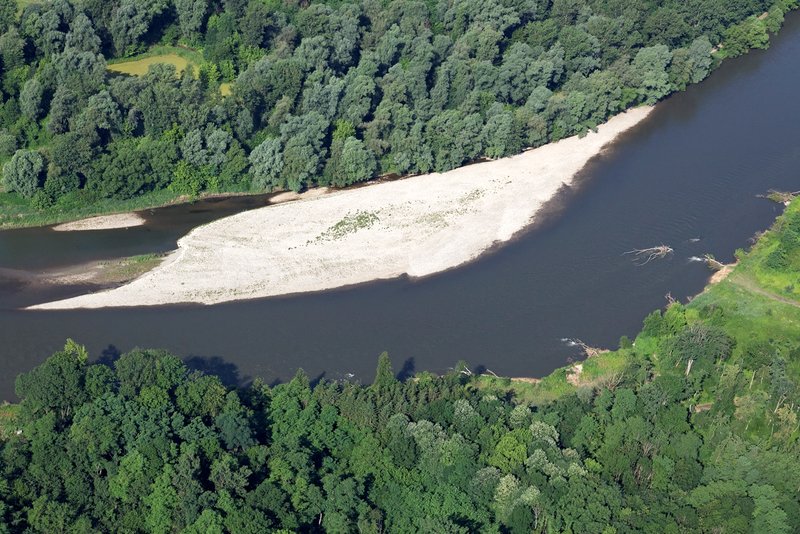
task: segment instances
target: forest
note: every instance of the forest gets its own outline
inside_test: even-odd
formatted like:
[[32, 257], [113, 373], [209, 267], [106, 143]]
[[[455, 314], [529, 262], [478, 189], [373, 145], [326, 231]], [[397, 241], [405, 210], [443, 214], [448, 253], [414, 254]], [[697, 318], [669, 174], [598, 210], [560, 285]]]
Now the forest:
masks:
[[92, 206], [152, 197], [143, 204], [213, 192], [299, 190], [316, 185], [344, 186], [389, 173], [406, 174], [448, 170], [478, 158], [496, 158], [587, 131], [632, 105], [651, 104], [704, 78], [721, 59], [768, 46], [769, 33], [779, 30], [785, 13], [798, 5], [795, 0], [427, 0], [329, 0], [311, 3], [294, 0], [0, 0], [0, 162], [3, 166], [0, 224], [11, 224], [29, 211], [64, 215]]
[[478, 373], [461, 361], [444, 377], [426, 373], [397, 378], [386, 353], [380, 356], [372, 384], [309, 378], [302, 370], [287, 383], [268, 385], [260, 381], [239, 387], [194, 369], [165, 351], [136, 349], [120, 357], [91, 362], [86, 350], [72, 339], [42, 365], [16, 379], [19, 404], [0, 407], [0, 532], [314, 532], [681, 533], [685, 532], [790, 533], [800, 526], [800, 423], [800, 200], [796, 200], [750, 251], [737, 250], [739, 264], [729, 276], [685, 305], [676, 302], [649, 315], [636, 339], [621, 338], [617, 351], [593, 354], [578, 367], [566, 367], [541, 380], [514, 380]]

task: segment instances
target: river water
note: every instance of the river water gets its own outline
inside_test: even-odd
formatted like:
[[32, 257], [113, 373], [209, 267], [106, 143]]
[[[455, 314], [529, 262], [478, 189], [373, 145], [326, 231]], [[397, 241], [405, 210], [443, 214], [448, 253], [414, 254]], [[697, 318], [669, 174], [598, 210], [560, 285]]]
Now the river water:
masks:
[[[667, 293], [683, 301], [702, 290], [710, 274], [704, 265], [689, 259], [709, 252], [722, 261], [732, 261], [735, 248], [745, 247], [753, 234], [770, 226], [780, 206], [755, 196], [771, 189], [800, 190], [800, 109], [795, 100], [800, 82], [800, 14], [793, 14], [769, 51], [758, 51], [726, 63], [705, 82], [659, 104], [648, 119], [623, 136], [583, 171], [578, 186], [551, 202], [545, 219], [513, 241], [467, 266], [421, 280], [398, 279], [327, 292], [211, 306], [177, 306], [79, 311], [37, 312], [17, 311], [15, 307], [44, 297], [44, 293], [0, 279], [0, 398], [13, 398], [13, 377], [42, 361], [69, 337], [87, 346], [94, 357], [110, 358], [135, 346], [165, 348], [185, 358], [192, 366], [217, 372], [229, 383], [242, 383], [259, 376], [269, 382], [289, 379], [300, 366], [316, 377], [371, 379], [378, 354], [386, 349], [400, 375], [422, 370], [445, 371], [460, 359], [507, 376], [542, 376], [578, 355], [561, 340], [576, 337], [591, 345], [614, 348], [621, 335], [635, 335], [647, 313], [664, 305]], [[0, 232], [0, 266], [15, 269], [35, 269], [172, 248], [176, 239], [192, 226], [234, 211], [260, 205], [261, 199], [153, 211], [144, 228], [80, 234], [57, 234], [48, 229]], [[675, 255], [638, 267], [624, 251], [663, 244], [674, 247]], [[60, 294], [72, 294], [80, 288], [65, 288]]]

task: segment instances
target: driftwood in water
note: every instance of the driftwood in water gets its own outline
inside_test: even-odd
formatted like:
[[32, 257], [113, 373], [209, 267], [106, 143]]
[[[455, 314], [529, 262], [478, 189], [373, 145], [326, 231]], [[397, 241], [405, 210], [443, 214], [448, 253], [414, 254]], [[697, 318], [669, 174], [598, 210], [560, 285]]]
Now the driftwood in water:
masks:
[[[471, 369], [464, 363], [461, 368], [457, 370], [459, 373], [470, 377], [475, 375]], [[483, 376], [490, 375], [496, 378], [502, 378], [493, 371], [487, 368], [483, 370], [486, 372], [478, 373], [478, 376]]]
[[670, 247], [662, 244], [662, 245], [654, 247], [642, 249], [636, 249], [623, 253], [623, 255], [632, 255], [635, 257], [634, 262], [640, 266], [645, 265], [656, 259], [661, 259], [673, 253], [673, 249]]
[[710, 254], [704, 254], [703, 258], [707, 266], [711, 269], [717, 271], [722, 269], [726, 266], [717, 260]]
[[571, 347], [578, 347], [583, 351], [587, 358], [590, 358], [610, 351], [590, 346], [585, 343], [579, 339], [564, 338], [562, 341]]

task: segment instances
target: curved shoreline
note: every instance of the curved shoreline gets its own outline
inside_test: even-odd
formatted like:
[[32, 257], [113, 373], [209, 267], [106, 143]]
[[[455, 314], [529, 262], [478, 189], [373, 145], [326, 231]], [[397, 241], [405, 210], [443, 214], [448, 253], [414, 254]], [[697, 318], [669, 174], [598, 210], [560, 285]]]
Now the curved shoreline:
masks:
[[498, 243], [506, 242], [532, 222], [538, 211], [592, 159], [619, 135], [645, 119], [653, 108], [643, 106], [618, 115], [584, 137], [573, 137], [499, 160], [483, 162], [448, 171], [370, 185], [248, 211], [198, 227], [178, 241], [178, 250], [157, 268], [120, 288], [33, 306], [28, 309], [61, 309], [144, 306], [186, 303], [207, 304], [324, 290], [402, 276], [420, 277], [441, 272], [471, 261]]

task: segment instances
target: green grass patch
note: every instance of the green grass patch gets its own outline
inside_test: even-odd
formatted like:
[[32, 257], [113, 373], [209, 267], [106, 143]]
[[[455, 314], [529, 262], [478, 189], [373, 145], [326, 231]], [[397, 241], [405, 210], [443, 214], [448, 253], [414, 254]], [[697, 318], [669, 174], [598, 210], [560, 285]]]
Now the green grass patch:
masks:
[[499, 397], [511, 397], [517, 402], [536, 406], [547, 404], [562, 396], [575, 391], [574, 387], [565, 381], [566, 367], [555, 371], [541, 380], [498, 377], [484, 375], [474, 378], [471, 385], [482, 392], [495, 395]]
[[198, 66], [202, 64], [202, 57], [196, 52], [183, 49], [176, 47], [164, 47], [160, 46], [152, 49], [145, 53], [129, 58], [109, 61], [107, 68], [111, 71], [136, 76], [142, 76], [146, 74], [152, 65], [159, 64], [167, 64], [175, 66], [178, 74], [182, 73], [191, 65], [196, 76], [198, 72]]
[[[152, 48], [146, 52], [129, 58], [121, 58], [109, 60], [106, 68], [110, 71], [131, 76], [144, 76], [154, 64], [165, 64], [174, 65], [179, 76], [190, 67], [194, 76], [199, 76], [200, 68], [207, 63], [199, 51], [177, 46], [169, 46], [159, 45]], [[219, 91], [222, 96], [228, 96], [232, 94], [232, 83], [220, 83]]]
[[616, 375], [623, 374], [628, 365], [632, 354], [629, 350], [620, 350], [616, 351], [603, 353], [589, 358], [583, 362], [583, 370], [581, 376], [581, 383], [592, 384], [608, 379]]
[[149, 71], [150, 67], [156, 64], [169, 64], [175, 66], [178, 74], [182, 74], [190, 65], [194, 68], [194, 66], [185, 59], [175, 54], [167, 54], [155, 56], [108, 65], [108, 70], [125, 74], [139, 76], [143, 76]]
[[739, 276], [747, 276], [757, 282], [758, 286], [773, 293], [782, 298], [800, 303], [800, 204], [792, 202], [778, 219], [770, 232], [762, 236], [743, 262], [738, 271]]
[[109, 67], [141, 61], [147, 59], [155, 59], [162, 58], [162, 61], [152, 61], [151, 64], [158, 63], [171, 63], [170, 58], [179, 57], [182, 61], [172, 64], [185, 64], [190, 63], [196, 66], [202, 65], [205, 61], [201, 52], [186, 47], [162, 45], [157, 45], [152, 47], [147, 51], [128, 58], [121, 58], [109, 59], [107, 63]]
[[95, 281], [98, 283], [120, 283], [132, 280], [151, 270], [160, 264], [164, 260], [165, 254], [144, 254], [101, 263], [102, 270]]
[[[772, 339], [781, 338], [796, 338], [800, 332], [800, 307], [785, 303], [754, 292], [739, 282], [739, 274], [735, 270], [731, 277], [696, 297], [689, 306], [689, 310], [697, 310], [699, 319], [706, 317], [715, 310], [719, 310], [718, 316], [710, 321], [717, 323], [736, 339], [759, 337]], [[687, 314], [691, 318], [693, 314]]]
[[14, 193], [0, 193], [0, 229], [43, 226], [72, 221], [94, 216], [128, 212], [164, 206], [175, 203], [181, 200], [180, 194], [167, 190], [160, 190], [147, 193], [132, 199], [124, 200], [103, 199], [99, 200], [82, 200], [82, 191], [78, 191], [66, 196], [54, 206], [45, 210], [40, 210], [34, 207], [31, 202]]

